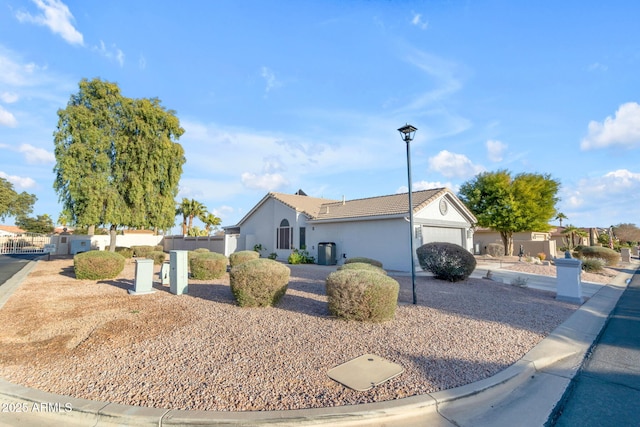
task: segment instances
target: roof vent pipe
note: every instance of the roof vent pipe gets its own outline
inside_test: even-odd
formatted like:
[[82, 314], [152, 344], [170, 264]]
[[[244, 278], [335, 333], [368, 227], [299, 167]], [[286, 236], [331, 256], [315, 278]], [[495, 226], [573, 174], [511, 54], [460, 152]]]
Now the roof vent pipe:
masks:
[[342, 199], [342, 205], [345, 205], [346, 202], [345, 197], [343, 194]]

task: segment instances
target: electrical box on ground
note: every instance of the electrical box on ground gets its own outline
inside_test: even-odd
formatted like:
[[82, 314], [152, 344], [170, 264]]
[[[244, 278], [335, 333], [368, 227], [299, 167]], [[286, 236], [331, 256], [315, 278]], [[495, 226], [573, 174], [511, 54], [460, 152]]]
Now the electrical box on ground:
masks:
[[188, 292], [188, 251], [180, 250], [170, 251], [170, 271], [169, 275], [170, 287], [171, 294], [180, 295]]
[[318, 265], [336, 265], [337, 263], [336, 248], [336, 244], [332, 242], [322, 242], [318, 244]]

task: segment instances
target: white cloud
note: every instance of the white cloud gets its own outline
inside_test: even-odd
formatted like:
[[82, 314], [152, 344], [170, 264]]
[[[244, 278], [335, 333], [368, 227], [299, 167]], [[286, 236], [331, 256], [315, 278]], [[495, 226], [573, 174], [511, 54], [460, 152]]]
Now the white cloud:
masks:
[[277, 80], [274, 72], [267, 67], [263, 66], [261, 69], [261, 75], [264, 79], [266, 83], [265, 92], [267, 93], [276, 88], [280, 87], [282, 84]]
[[3, 92], [0, 96], [0, 100], [5, 103], [9, 104], [17, 102], [19, 98], [18, 94], [10, 92]]
[[469, 178], [485, 170], [482, 166], [474, 165], [465, 155], [453, 153], [446, 150], [442, 150], [435, 156], [428, 159], [430, 169], [438, 172], [446, 177]]
[[630, 148], [635, 148], [640, 145], [640, 105], [634, 102], [630, 102], [621, 105], [615, 114], [615, 117], [608, 116], [603, 122], [591, 121], [588, 126], [588, 135], [581, 141], [581, 149], [586, 150], [611, 146], [620, 146]]
[[69, 9], [65, 4], [58, 0], [32, 0], [43, 13], [35, 16], [27, 12], [19, 12], [15, 15], [20, 22], [27, 22], [48, 27], [54, 34], [58, 34], [70, 44], [74, 44], [83, 45], [83, 36], [73, 25], [74, 18]]
[[499, 162], [503, 160], [503, 154], [507, 147], [507, 145], [497, 140], [488, 140], [486, 143], [487, 150], [489, 159], [494, 162]]
[[99, 46], [94, 46], [91, 50], [96, 51], [106, 58], [110, 60], [114, 60], [122, 67], [124, 66], [124, 62], [125, 56], [122, 50], [118, 48], [114, 43], [108, 48], [105, 43], [101, 40]]
[[22, 177], [14, 175], [9, 175], [1, 171], [0, 172], [0, 177], [5, 179], [13, 184], [14, 188], [19, 191], [31, 188], [36, 186], [36, 181], [29, 177]]
[[424, 30], [428, 28], [428, 21], [424, 21], [422, 18], [422, 15], [418, 13], [414, 13], [413, 17], [411, 21], [412, 25], [416, 26], [421, 29]]
[[271, 191], [281, 188], [289, 184], [285, 177], [278, 173], [266, 173], [258, 175], [246, 172], [241, 175], [241, 179], [244, 186], [250, 189], [257, 189]]
[[[12, 53], [1, 48], [0, 45], [0, 83], [13, 87], [19, 87], [30, 86], [36, 76], [36, 72], [44, 69], [33, 63], [19, 63], [12, 59]], [[12, 95], [4, 95], [7, 93], [3, 93], [3, 101], [5, 96], [9, 96], [10, 100]]]
[[18, 149], [18, 151], [24, 154], [28, 164], [47, 164], [55, 162], [55, 157], [53, 153], [41, 148], [35, 147], [29, 144], [22, 144]]
[[14, 127], [17, 125], [17, 121], [14, 115], [10, 112], [5, 109], [1, 106], [0, 107], [0, 125], [10, 127]]

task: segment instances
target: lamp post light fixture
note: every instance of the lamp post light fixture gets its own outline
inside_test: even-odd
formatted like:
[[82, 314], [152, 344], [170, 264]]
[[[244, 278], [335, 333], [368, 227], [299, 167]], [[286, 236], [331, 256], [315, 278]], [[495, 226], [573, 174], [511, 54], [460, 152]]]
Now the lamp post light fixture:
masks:
[[415, 282], [415, 272], [414, 249], [414, 229], [413, 214], [412, 191], [411, 161], [410, 158], [410, 143], [413, 139], [417, 130], [414, 126], [408, 124], [398, 129], [403, 140], [406, 144], [407, 162], [408, 184], [408, 193], [410, 233], [410, 254], [411, 266], [412, 288], [413, 304], [417, 304], [417, 300]]

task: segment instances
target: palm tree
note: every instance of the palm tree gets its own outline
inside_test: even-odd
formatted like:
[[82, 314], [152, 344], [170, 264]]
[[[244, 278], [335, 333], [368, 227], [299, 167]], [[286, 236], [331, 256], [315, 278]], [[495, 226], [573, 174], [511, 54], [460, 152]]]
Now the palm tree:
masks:
[[565, 214], [560, 212], [560, 213], [557, 214], [555, 218], [557, 220], [559, 220], [560, 226], [561, 229], [562, 227], [562, 223], [563, 219], [568, 219], [568, 218]]
[[213, 214], [214, 213], [205, 213], [204, 215], [200, 217], [200, 219], [205, 225], [205, 229], [207, 233], [207, 235], [211, 235], [212, 228], [213, 226], [217, 226], [221, 224], [221, 219]]
[[181, 222], [182, 230], [182, 235], [185, 236], [187, 235], [187, 221], [190, 201], [186, 198], [183, 198], [181, 203], [177, 205], [176, 212], [176, 216], [182, 215], [183, 219], [182, 224]]
[[578, 240], [588, 236], [588, 235], [585, 231], [570, 224], [562, 232], [567, 238], [567, 244], [572, 251], [574, 249]]

